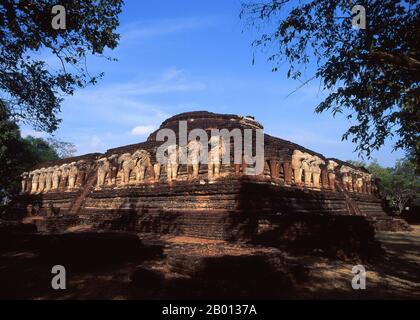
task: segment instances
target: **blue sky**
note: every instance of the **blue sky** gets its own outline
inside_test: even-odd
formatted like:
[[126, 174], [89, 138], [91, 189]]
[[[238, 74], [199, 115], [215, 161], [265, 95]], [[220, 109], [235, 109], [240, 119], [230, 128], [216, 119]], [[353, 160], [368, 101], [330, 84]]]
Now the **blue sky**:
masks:
[[[314, 114], [314, 108], [327, 94], [319, 90], [319, 82], [313, 82], [289, 96], [291, 92], [299, 86], [300, 82], [287, 79], [284, 70], [276, 73], [271, 72], [272, 65], [266, 61], [267, 56], [264, 52], [252, 50], [251, 43], [256, 36], [255, 31], [247, 29], [239, 18], [240, 1], [198, 1], [188, 0], [146, 1], [126, 0], [120, 19], [121, 42], [117, 49], [107, 54], [118, 59], [117, 63], [93, 57], [88, 60], [89, 73], [105, 72], [104, 78], [96, 85], [77, 91], [74, 96], [66, 97], [61, 114], [63, 121], [55, 137], [75, 144], [79, 154], [104, 151], [109, 148], [144, 141], [150, 132], [157, 128], [164, 119], [177, 113], [194, 110], [205, 110], [222, 113], [231, 113], [254, 116], [263, 125], [267, 133], [295, 142], [329, 157], [336, 157], [344, 160], [357, 158], [357, 154], [353, 152], [355, 146], [350, 142], [341, 142], [341, 135], [351, 123], [343, 116], [334, 118], [330, 113]], [[403, 156], [403, 152], [392, 152], [392, 143], [388, 142], [384, 147], [373, 155], [382, 165], [390, 165]], [[45, 56], [46, 60], [52, 68], [60, 66], [52, 56]], [[22, 127], [23, 134], [46, 135], [34, 132], [30, 127]], [[306, 71], [306, 77], [312, 77], [311, 71]], [[251, 64], [255, 52], [255, 65]]]

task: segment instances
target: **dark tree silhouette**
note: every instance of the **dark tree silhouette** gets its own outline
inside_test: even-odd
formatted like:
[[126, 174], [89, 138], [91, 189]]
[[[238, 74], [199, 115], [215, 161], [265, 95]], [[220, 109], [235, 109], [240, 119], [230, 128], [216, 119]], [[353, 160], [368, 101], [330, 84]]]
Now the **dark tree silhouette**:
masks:
[[7, 109], [2, 106], [0, 100], [0, 190], [0, 205], [3, 198], [13, 195], [20, 191], [20, 174], [30, 169], [35, 165], [41, 162], [59, 159], [59, 154], [60, 150], [59, 145], [52, 145], [47, 141], [41, 138], [30, 137], [22, 138], [18, 125], [11, 118]]
[[[285, 64], [288, 77], [301, 80], [305, 84], [314, 79], [319, 79], [322, 87], [327, 91], [328, 95], [316, 108], [317, 113], [330, 109], [333, 114], [345, 112], [348, 118], [354, 120], [353, 124], [343, 136], [346, 140], [350, 135], [360, 153], [370, 155], [371, 151], [380, 148], [388, 137], [398, 135], [394, 148], [403, 148], [419, 161], [420, 145], [420, 91], [419, 87], [420, 75], [420, 3], [416, 0], [399, 1], [395, 0], [377, 0], [356, 2], [366, 8], [366, 29], [352, 29], [352, 8], [356, 3], [346, 0], [317, 0], [307, 1], [274, 0], [244, 2], [240, 15], [249, 25], [258, 27], [261, 36], [253, 42], [254, 46], [264, 48], [270, 52], [268, 60], [273, 64], [273, 71], [281, 70]], [[305, 79], [301, 73], [311, 63], [317, 65], [312, 76]]]
[[[76, 88], [85, 86], [96, 82], [101, 75], [90, 75], [86, 66], [86, 56], [91, 55], [102, 56], [107, 48], [113, 49], [117, 46], [119, 35], [114, 32], [118, 25], [118, 15], [121, 11], [122, 0], [63, 0], [59, 1], [49, 0], [1, 0], [0, 5], [0, 99], [8, 110], [11, 117], [18, 120], [29, 122], [37, 129], [52, 132], [56, 130], [60, 121], [57, 116], [64, 95], [72, 94]], [[58, 4], [65, 8], [66, 18], [66, 28], [57, 30], [53, 28], [52, 21], [55, 16], [52, 12], [52, 7]], [[40, 54], [44, 55], [49, 54], [57, 58], [61, 64], [60, 70], [52, 70], [45, 61], [39, 58]]]

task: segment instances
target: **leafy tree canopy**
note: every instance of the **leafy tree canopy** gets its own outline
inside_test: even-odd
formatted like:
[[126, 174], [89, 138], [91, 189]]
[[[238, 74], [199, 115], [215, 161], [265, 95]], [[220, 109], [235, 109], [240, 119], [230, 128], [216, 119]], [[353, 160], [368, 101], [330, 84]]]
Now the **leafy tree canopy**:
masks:
[[[10, 115], [7, 109], [0, 105], [0, 196], [0, 200], [7, 196], [17, 193], [20, 189], [20, 175], [22, 172], [29, 171], [32, 167], [41, 162], [55, 160], [64, 155], [71, 156], [70, 151], [75, 152], [74, 145], [56, 140], [46, 140], [29, 136], [22, 139], [19, 128], [15, 121], [11, 119]], [[51, 141], [55, 142], [53, 145]], [[66, 147], [63, 149], [63, 145]]]
[[[298, 1], [284, 0], [258, 1], [254, 0], [243, 4], [240, 16], [253, 26], [257, 26], [261, 36], [253, 42], [254, 46], [264, 48], [270, 52], [268, 60], [274, 64], [273, 71], [281, 69], [283, 65], [287, 66], [287, 76], [299, 80], [305, 84], [314, 79], [319, 79], [322, 87], [327, 91], [328, 95], [316, 108], [317, 113], [330, 109], [334, 115], [346, 111], [347, 117], [353, 120], [353, 124], [343, 136], [346, 140], [350, 135], [360, 153], [370, 155], [371, 151], [380, 148], [387, 137], [397, 134], [395, 148], [403, 148], [420, 161], [420, 52], [420, 2], [416, 0], [376, 0], [357, 2], [366, 9], [366, 29], [355, 30], [352, 26], [352, 1], [344, 0], [316, 0]], [[305, 78], [303, 74], [310, 62], [317, 66], [312, 77]]]
[[[1, 0], [0, 5], [0, 99], [8, 110], [11, 117], [18, 120], [29, 122], [37, 129], [52, 132], [56, 130], [60, 121], [57, 116], [64, 95], [73, 93], [75, 89], [96, 82], [99, 76], [90, 76], [86, 66], [86, 57], [91, 54], [102, 56], [106, 48], [112, 49], [117, 46], [119, 35], [115, 33], [118, 23], [118, 15], [121, 11], [122, 0], [62, 0], [58, 1], [50, 0]], [[58, 4], [64, 6], [66, 13], [66, 29], [55, 30], [52, 26], [52, 7]], [[38, 59], [34, 52], [49, 53], [58, 58], [62, 67], [58, 70], [52, 70], [45, 61]]]
[[369, 166], [370, 171], [381, 179], [382, 193], [390, 203], [391, 207], [395, 209], [397, 213], [401, 214], [405, 208], [410, 206], [414, 200], [420, 198], [420, 176], [416, 174], [416, 169], [414, 163], [406, 159], [402, 159], [397, 162], [393, 168], [382, 168], [375, 163]]
[[420, 199], [420, 177], [416, 172], [416, 167], [414, 163], [407, 158], [405, 158], [397, 161], [394, 167], [382, 167], [376, 160], [368, 164], [358, 161], [347, 161], [358, 166], [362, 166], [368, 169], [375, 177], [379, 178], [380, 188], [381, 195], [387, 200], [391, 208], [400, 215], [404, 210], [404, 209]]

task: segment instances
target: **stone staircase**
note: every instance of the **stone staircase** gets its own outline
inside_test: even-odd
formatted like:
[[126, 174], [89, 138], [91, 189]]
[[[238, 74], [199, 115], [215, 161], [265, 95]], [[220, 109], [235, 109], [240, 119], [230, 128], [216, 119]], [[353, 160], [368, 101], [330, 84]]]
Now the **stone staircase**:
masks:
[[344, 196], [347, 208], [349, 213], [353, 215], [365, 215], [360, 209], [358, 205], [354, 199], [351, 196], [344, 188], [341, 184], [336, 181], [336, 189]]
[[82, 188], [69, 209], [69, 213], [72, 214], [78, 214], [84, 203], [86, 198], [87, 194], [92, 191], [96, 182], [97, 178], [97, 173], [96, 166], [94, 167], [89, 170], [86, 178], [86, 182], [83, 188]]

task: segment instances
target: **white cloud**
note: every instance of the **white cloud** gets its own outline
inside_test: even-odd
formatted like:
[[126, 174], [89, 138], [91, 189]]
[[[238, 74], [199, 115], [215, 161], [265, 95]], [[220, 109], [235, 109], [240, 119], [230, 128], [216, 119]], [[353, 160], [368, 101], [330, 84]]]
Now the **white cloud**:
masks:
[[140, 136], [149, 134], [154, 131], [156, 127], [152, 125], [141, 125], [135, 127], [131, 130], [131, 134], [135, 136]]
[[198, 29], [204, 27], [210, 26], [214, 24], [214, 19], [211, 17], [189, 17], [187, 18], [161, 19], [147, 24], [143, 23], [136, 22], [123, 26], [119, 31], [121, 35], [121, 40], [124, 41], [136, 39], [163, 36], [186, 31]]
[[179, 69], [176, 67], [171, 67], [164, 72], [162, 78], [163, 81], [169, 81], [175, 79], [180, 79], [183, 75], [185, 70]]
[[179, 101], [179, 99], [167, 99], [169, 95], [173, 93], [200, 90], [206, 87], [202, 82], [191, 80], [187, 72], [176, 67], [170, 67], [153, 76], [122, 82], [113, 82], [106, 84], [101, 84], [76, 91], [73, 96], [68, 96], [64, 103], [61, 116], [64, 120], [58, 132], [61, 136], [65, 136], [65, 141], [75, 142], [79, 153], [102, 152], [107, 149], [143, 141], [146, 136], [159, 126], [161, 122], [178, 111], [185, 111], [186, 106], [192, 105], [189, 101]]
[[148, 101], [147, 96], [156, 97], [164, 94], [182, 92], [188, 92], [206, 89], [206, 85], [198, 81], [192, 81], [188, 79], [183, 70], [172, 67], [151, 79], [136, 81], [131, 81], [117, 84], [105, 85], [87, 88], [76, 92], [74, 96], [67, 98], [65, 102], [64, 114], [66, 121], [73, 121], [78, 124], [83, 123], [91, 123], [97, 126], [107, 126], [110, 130], [116, 125], [124, 125], [132, 127], [142, 124], [153, 125], [156, 127], [159, 123], [169, 116], [164, 110], [170, 110], [177, 109], [177, 106], [171, 105], [165, 105]]

